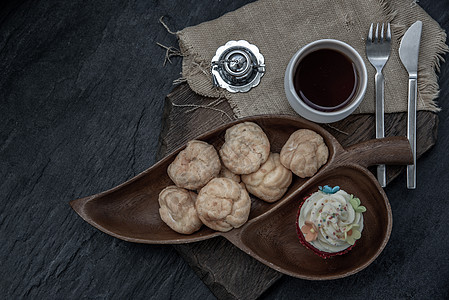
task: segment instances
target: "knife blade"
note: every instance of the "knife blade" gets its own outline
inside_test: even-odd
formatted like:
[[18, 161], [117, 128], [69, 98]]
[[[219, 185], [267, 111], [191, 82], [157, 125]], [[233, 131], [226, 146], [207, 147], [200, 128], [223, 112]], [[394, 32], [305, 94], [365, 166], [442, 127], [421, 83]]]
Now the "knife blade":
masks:
[[408, 93], [408, 108], [407, 131], [407, 137], [410, 143], [413, 155], [413, 165], [407, 165], [407, 189], [416, 189], [416, 113], [417, 91], [418, 60], [419, 50], [422, 28], [422, 21], [417, 21], [411, 25], [402, 38], [399, 49], [399, 53], [400, 59], [409, 74]]

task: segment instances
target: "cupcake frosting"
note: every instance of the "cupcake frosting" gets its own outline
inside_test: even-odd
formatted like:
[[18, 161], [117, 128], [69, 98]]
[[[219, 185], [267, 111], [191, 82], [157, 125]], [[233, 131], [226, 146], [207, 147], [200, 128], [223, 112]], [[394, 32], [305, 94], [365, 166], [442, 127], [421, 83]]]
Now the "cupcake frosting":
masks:
[[324, 189], [320, 188], [321, 190], [314, 193], [306, 199], [301, 208], [298, 221], [298, 224], [307, 242], [317, 249], [321, 251], [332, 253], [342, 251], [353, 245], [360, 236], [363, 229], [363, 217], [362, 213], [367, 209], [360, 205], [360, 200], [337, 187], [331, 189], [325, 185]]

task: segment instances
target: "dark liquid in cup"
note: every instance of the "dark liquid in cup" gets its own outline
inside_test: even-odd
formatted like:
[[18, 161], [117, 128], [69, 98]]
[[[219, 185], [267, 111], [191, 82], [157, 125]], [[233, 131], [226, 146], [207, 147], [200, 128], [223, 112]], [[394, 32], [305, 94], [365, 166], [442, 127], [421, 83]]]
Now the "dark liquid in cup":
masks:
[[320, 49], [305, 56], [299, 63], [294, 76], [294, 86], [298, 95], [307, 105], [318, 110], [325, 111], [334, 111], [348, 104], [356, 92], [358, 84], [358, 75], [354, 64], [347, 56], [338, 51], [330, 49]]

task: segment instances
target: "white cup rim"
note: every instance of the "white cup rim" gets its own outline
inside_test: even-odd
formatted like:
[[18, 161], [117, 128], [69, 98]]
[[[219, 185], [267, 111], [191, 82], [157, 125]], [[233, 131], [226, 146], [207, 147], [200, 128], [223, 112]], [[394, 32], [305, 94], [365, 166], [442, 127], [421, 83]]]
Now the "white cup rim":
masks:
[[[364, 97], [366, 90], [368, 78], [366, 66], [361, 56], [353, 47], [346, 43], [335, 39], [320, 39], [307, 44], [296, 52], [291, 59], [286, 69], [284, 81], [284, 86], [287, 98], [291, 106], [297, 113], [305, 118], [318, 123], [329, 123], [338, 121], [344, 118], [353, 112], [360, 104]], [[344, 106], [340, 109], [333, 111], [320, 111], [308, 105], [301, 100], [297, 94], [293, 82], [294, 75], [297, 66], [300, 62], [300, 58], [304, 57], [308, 54], [319, 49], [332, 49], [340, 51], [350, 58], [356, 66], [359, 78], [359, 87], [355, 98], [349, 104]]]

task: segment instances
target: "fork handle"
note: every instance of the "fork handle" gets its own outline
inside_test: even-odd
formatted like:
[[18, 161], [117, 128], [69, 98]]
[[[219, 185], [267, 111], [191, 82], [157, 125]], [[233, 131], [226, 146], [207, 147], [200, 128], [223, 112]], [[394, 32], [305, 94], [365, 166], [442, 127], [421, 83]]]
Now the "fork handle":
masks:
[[[384, 77], [380, 69], [376, 73], [375, 77], [376, 113], [375, 117], [376, 119], [376, 138], [384, 138]], [[385, 164], [377, 166], [377, 178], [381, 186], [384, 187], [386, 186], [386, 169]]]
[[407, 133], [407, 137], [409, 141], [411, 148], [413, 156], [413, 165], [407, 165], [407, 189], [416, 189], [416, 123], [417, 89], [417, 79], [412, 77], [409, 78], [408, 99], [408, 112]]

